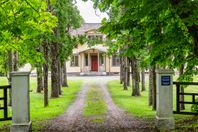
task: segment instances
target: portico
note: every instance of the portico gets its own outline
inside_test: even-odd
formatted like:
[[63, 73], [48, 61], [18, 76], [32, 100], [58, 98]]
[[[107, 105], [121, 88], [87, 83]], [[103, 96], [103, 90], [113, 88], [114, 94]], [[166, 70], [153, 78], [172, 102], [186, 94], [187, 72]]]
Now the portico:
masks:
[[92, 73], [98, 73], [102, 75], [106, 75], [106, 66], [105, 51], [100, 49], [95, 48], [92, 48], [82, 51], [79, 53], [80, 57], [82, 63], [79, 64], [81, 64], [80, 68], [81, 73], [79, 74], [84, 75], [88, 75]]

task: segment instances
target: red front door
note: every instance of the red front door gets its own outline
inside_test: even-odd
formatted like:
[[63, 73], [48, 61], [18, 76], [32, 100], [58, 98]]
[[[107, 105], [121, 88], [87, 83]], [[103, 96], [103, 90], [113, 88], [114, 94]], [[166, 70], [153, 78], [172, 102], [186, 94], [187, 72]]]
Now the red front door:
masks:
[[91, 71], [98, 71], [98, 57], [96, 56], [91, 56]]

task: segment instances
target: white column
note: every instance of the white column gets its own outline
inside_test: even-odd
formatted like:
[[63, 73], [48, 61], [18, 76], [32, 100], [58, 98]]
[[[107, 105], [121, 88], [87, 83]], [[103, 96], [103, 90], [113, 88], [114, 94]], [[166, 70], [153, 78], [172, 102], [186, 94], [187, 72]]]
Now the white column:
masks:
[[11, 72], [12, 78], [12, 115], [12, 122], [10, 131], [13, 132], [27, 132], [31, 131], [30, 113], [30, 108], [29, 91], [29, 72], [13, 72], [12, 74]]
[[170, 70], [156, 70], [157, 78], [156, 82], [157, 88], [157, 105], [156, 122], [156, 127], [161, 130], [168, 130], [173, 129], [175, 128], [175, 124], [173, 114], [173, 79], [172, 74], [173, 76], [174, 71]]
[[100, 54], [98, 50], [98, 72], [100, 72], [100, 66], [99, 61], [100, 57], [99, 59]]
[[111, 57], [107, 57], [109, 58], [109, 73], [108, 73], [110, 76], [111, 68]]
[[83, 54], [85, 53], [81, 53], [80, 56], [81, 62], [80, 60], [81, 70], [81, 74], [83, 71], [83, 67], [84, 63], [83, 58], [84, 57]]
[[106, 73], [107, 71], [107, 56], [105, 54], [104, 59], [104, 67], [105, 65], [104, 70]]
[[88, 63], [89, 73], [91, 70], [91, 59], [90, 52], [88, 52]]
[[81, 71], [80, 75], [84, 75], [85, 69], [84, 71], [85, 67], [85, 53], [81, 53], [80, 56], [81, 54]]

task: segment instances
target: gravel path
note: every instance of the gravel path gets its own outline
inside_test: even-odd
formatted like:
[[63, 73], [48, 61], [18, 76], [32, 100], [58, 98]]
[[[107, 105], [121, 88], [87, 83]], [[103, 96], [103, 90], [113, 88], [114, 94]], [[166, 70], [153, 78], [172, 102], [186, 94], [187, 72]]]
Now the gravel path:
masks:
[[[64, 114], [51, 121], [49, 126], [48, 126], [42, 131], [47, 132], [147, 132], [154, 131], [154, 129], [149, 126], [153, 126], [153, 122], [149, 122], [131, 117], [125, 112], [116, 106], [113, 102], [109, 93], [107, 89], [107, 81], [117, 78], [115, 77], [86, 77], [82, 78], [78, 78], [85, 81], [80, 92], [78, 93], [77, 98], [74, 103], [70, 106]], [[82, 116], [82, 110], [84, 106], [86, 97], [86, 94], [88, 89], [91, 84], [97, 85], [97, 87], [101, 88], [102, 91], [107, 105], [107, 113], [103, 116], [105, 116], [105, 121], [101, 123], [95, 123], [90, 120], [90, 118]]]
[[66, 114], [64, 114], [57, 118], [52, 121], [46, 130], [43, 130], [47, 132], [53, 131], [51, 132], [64, 132], [62, 131], [69, 132], [67, 131], [72, 130], [76, 122], [81, 115], [85, 100], [87, 89], [88, 91], [88, 83], [84, 83], [80, 92], [78, 93], [77, 98], [73, 104], [69, 107], [65, 113]]

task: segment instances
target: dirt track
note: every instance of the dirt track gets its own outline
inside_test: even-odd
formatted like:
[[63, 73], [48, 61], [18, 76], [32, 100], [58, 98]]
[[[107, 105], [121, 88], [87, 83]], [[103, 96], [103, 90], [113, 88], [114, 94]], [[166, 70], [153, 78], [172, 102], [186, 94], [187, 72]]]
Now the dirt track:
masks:
[[[125, 112], [119, 108], [114, 104], [108, 91], [107, 90], [106, 85], [107, 87], [107, 81], [113, 78], [103, 77], [86, 77], [83, 79], [84, 83], [80, 92], [78, 93], [77, 98], [74, 103], [70, 106], [64, 114], [49, 122], [51, 124], [41, 131], [50, 132], [145, 132], [154, 131], [154, 129], [150, 126], [153, 126], [153, 122], [149, 122], [131, 117]], [[102, 91], [107, 105], [107, 113], [103, 116], [105, 116], [105, 121], [101, 123], [96, 123], [92, 122], [89, 118], [85, 117], [82, 116], [82, 110], [84, 106], [86, 97], [86, 94], [88, 89], [91, 84], [97, 85], [97, 87], [101, 88]]]

